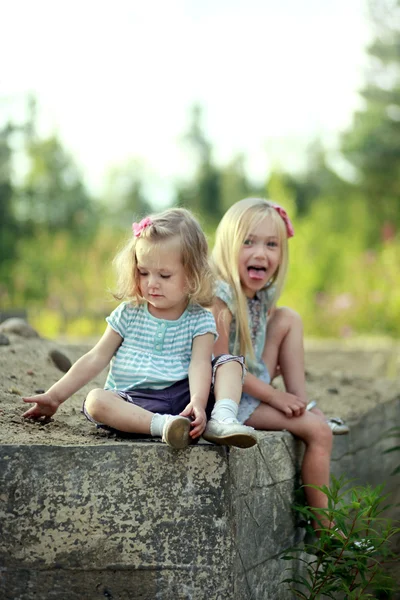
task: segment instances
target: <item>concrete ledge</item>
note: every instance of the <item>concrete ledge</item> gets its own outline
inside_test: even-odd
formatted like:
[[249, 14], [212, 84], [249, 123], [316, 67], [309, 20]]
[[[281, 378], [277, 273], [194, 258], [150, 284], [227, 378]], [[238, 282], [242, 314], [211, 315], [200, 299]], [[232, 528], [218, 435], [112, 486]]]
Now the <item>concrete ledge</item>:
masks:
[[[304, 531], [296, 527], [292, 510], [303, 446], [287, 432], [259, 433], [259, 445], [249, 450], [226, 449], [202, 443], [177, 453], [159, 442], [130, 440], [82, 446], [0, 445], [0, 520], [2, 529], [0, 540], [0, 598], [6, 600], [90, 600], [109, 598], [114, 600], [291, 600], [291, 595], [281, 581], [289, 564], [279, 558], [281, 552], [300, 541]], [[350, 435], [335, 438], [332, 468], [334, 474], [357, 478], [358, 483], [375, 485], [387, 480], [395, 492], [395, 479], [388, 476], [399, 460], [396, 453], [382, 455], [383, 449], [395, 445], [396, 440], [387, 438], [384, 433], [399, 420], [400, 397], [363, 416], [352, 428]], [[300, 568], [299, 563], [290, 565], [297, 572]]]
[[291, 508], [296, 480], [296, 455], [299, 447], [288, 433], [260, 434], [260, 446], [247, 450], [228, 450], [202, 443], [182, 452], [173, 451], [161, 443], [125, 442], [92, 446], [2, 446], [0, 452], [0, 470], [3, 479], [0, 514], [3, 530], [0, 552], [2, 575], [0, 582], [0, 598], [30, 600], [113, 598], [226, 600], [232, 598], [269, 597], [255, 594], [255, 590], [265, 588], [267, 579], [272, 599], [286, 598], [279, 583], [287, 563], [276, 558], [279, 552], [294, 542], [295, 531]]

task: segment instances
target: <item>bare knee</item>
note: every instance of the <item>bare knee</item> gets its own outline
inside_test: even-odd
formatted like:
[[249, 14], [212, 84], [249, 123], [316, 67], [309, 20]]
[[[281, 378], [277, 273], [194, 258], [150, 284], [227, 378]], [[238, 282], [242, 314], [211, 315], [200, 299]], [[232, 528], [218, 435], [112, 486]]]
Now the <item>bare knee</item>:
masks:
[[242, 376], [243, 368], [242, 364], [237, 360], [231, 360], [229, 361], [217, 366], [215, 377], [222, 376], [222, 373], [226, 377], [233, 376], [235, 377]]
[[332, 448], [333, 440], [333, 434], [331, 429], [326, 422], [323, 421], [318, 423], [318, 427], [316, 428], [314, 436], [315, 442], [319, 444], [321, 447], [326, 448], [330, 450]]
[[217, 358], [213, 368], [214, 376], [214, 383], [216, 384], [222, 380], [222, 375], [224, 381], [237, 382], [243, 383], [244, 376], [245, 372], [244, 361], [243, 357], [231, 355], [223, 355]]
[[104, 389], [98, 388], [90, 391], [86, 398], [85, 403], [85, 408], [91, 417], [97, 421], [101, 422], [105, 411], [109, 407], [108, 399], [105, 393]]
[[332, 448], [333, 440], [333, 434], [328, 424], [323, 421], [319, 420], [314, 422], [308, 433], [307, 438], [307, 443], [317, 445], [322, 449], [330, 452]]
[[274, 310], [272, 315], [268, 322], [268, 328], [271, 329], [272, 327], [283, 328], [289, 330], [294, 328], [302, 331], [303, 327], [302, 319], [298, 313], [292, 309], [288, 307], [281, 307]]

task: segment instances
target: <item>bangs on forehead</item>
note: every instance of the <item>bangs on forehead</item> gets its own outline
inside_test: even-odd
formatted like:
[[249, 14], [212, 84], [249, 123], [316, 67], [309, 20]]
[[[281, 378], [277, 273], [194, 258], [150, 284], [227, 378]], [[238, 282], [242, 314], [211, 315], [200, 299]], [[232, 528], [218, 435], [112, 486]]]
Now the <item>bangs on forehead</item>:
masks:
[[181, 251], [181, 241], [178, 235], [173, 235], [165, 238], [161, 237], [149, 237], [147, 238], [143, 237], [139, 238], [136, 244], [136, 253], [138, 248], [142, 254], [147, 254], [153, 251], [160, 252], [165, 252], [173, 250]]
[[262, 208], [257, 210], [253, 212], [249, 220], [246, 236], [250, 235], [259, 224], [266, 219], [272, 220], [275, 226], [275, 231], [274, 233], [280, 240], [282, 236], [282, 229], [281, 225], [283, 222], [281, 218], [274, 208], [270, 207], [263, 206]]

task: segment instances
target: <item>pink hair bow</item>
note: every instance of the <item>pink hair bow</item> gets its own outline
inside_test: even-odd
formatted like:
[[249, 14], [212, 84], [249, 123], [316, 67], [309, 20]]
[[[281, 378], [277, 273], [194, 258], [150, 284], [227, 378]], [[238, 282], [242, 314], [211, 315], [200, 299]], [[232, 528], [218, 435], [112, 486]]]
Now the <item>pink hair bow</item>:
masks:
[[150, 217], [145, 217], [138, 223], [134, 222], [132, 225], [132, 229], [135, 237], [140, 237], [142, 231], [148, 227], [153, 223]]
[[273, 203], [271, 203], [271, 204], [275, 210], [276, 210], [283, 220], [285, 224], [287, 232], [287, 237], [290, 238], [294, 236], [294, 229], [290, 219], [286, 211], [280, 205]]

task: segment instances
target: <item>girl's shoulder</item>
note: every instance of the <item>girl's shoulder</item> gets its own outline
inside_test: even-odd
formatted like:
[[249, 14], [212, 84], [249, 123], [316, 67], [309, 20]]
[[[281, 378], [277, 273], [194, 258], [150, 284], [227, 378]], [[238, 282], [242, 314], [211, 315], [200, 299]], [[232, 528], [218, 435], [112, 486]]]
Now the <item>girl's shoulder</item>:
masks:
[[198, 304], [189, 304], [186, 310], [186, 317], [190, 320], [195, 320], [195, 321], [200, 319], [204, 320], [208, 320], [213, 319], [213, 315], [209, 309], [205, 308]]
[[215, 320], [211, 310], [196, 304], [189, 305], [186, 311], [186, 324], [188, 329], [193, 337], [207, 333], [213, 333], [216, 338], [217, 334]]
[[223, 280], [218, 280], [215, 291], [215, 296], [223, 301], [227, 305], [231, 312], [234, 312], [235, 298], [233, 289], [230, 284]]
[[129, 301], [125, 301], [118, 305], [111, 313], [107, 320], [116, 321], [130, 321], [136, 317], [140, 313], [144, 312], [144, 305], [134, 305]]

